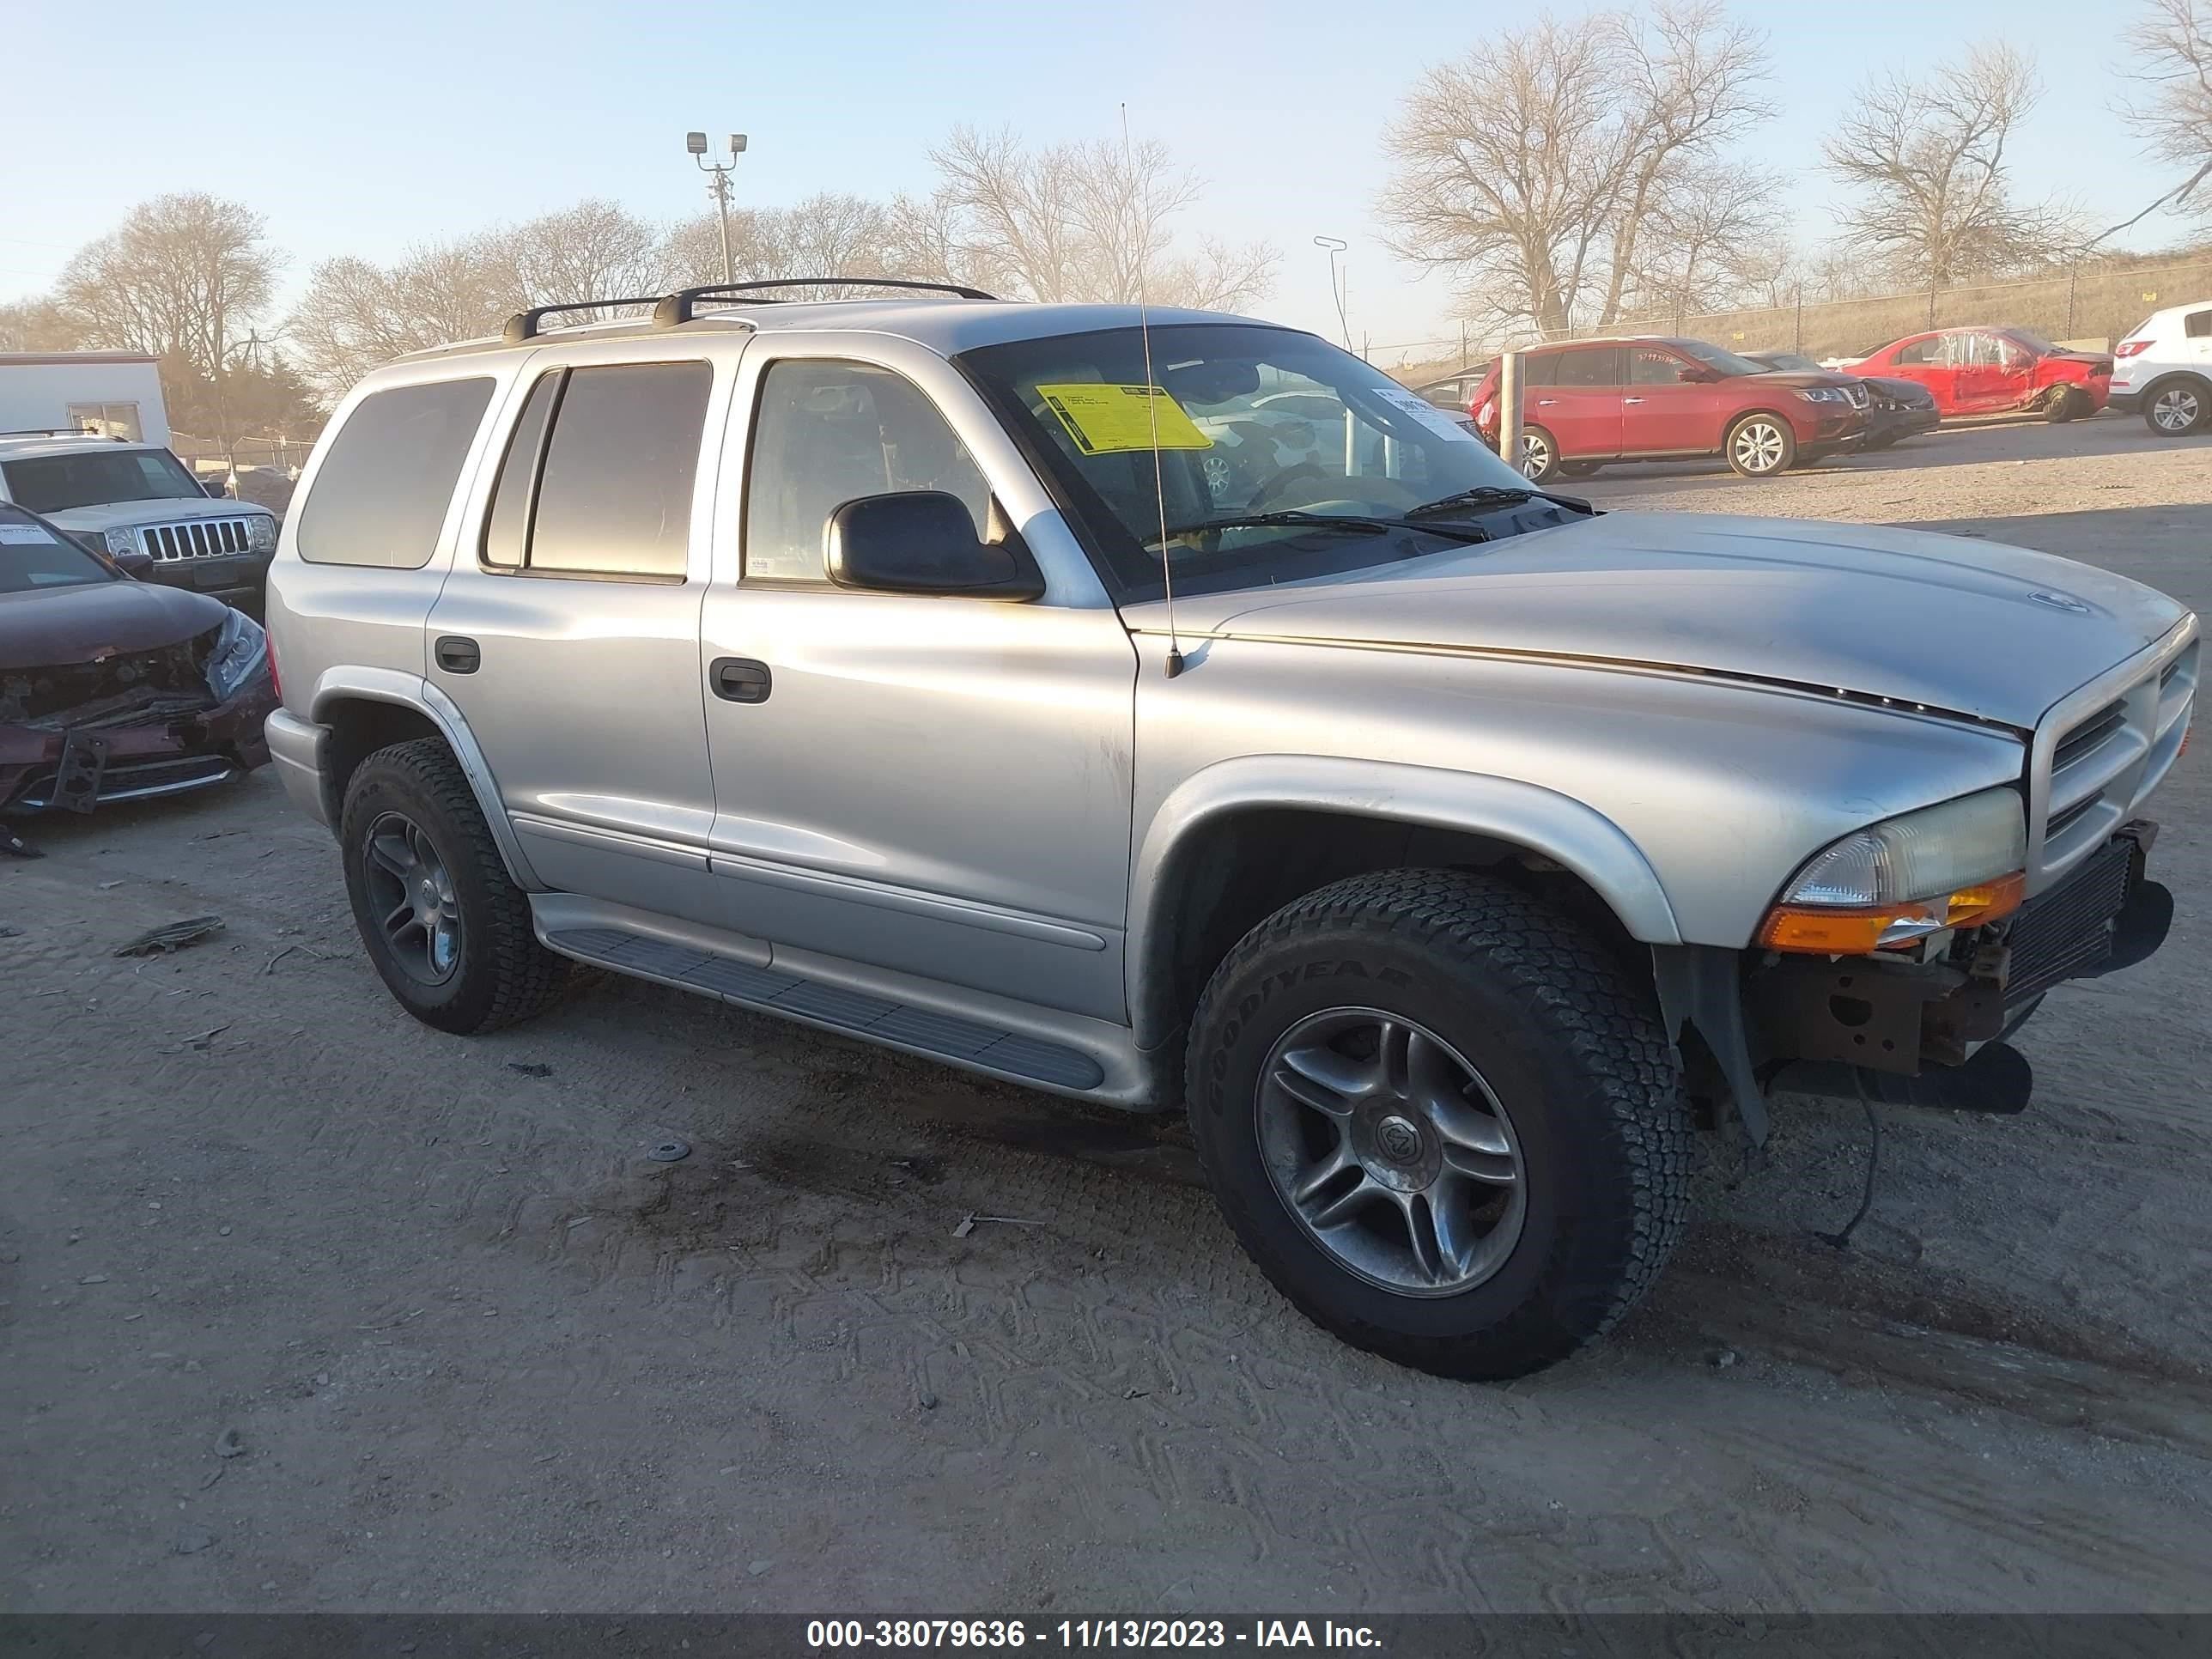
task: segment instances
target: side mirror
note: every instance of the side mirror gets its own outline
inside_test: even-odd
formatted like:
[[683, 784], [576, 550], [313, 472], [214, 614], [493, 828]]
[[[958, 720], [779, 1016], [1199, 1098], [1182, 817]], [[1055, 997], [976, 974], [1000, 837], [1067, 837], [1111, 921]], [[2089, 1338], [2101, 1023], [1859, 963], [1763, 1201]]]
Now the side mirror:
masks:
[[872, 495], [846, 501], [831, 512], [825, 529], [824, 561], [827, 577], [841, 587], [896, 593], [1030, 600], [1043, 594], [1045, 581], [1017, 543], [988, 544], [981, 540], [967, 507], [956, 496], [943, 491], [913, 491]]
[[108, 555], [110, 562], [129, 576], [140, 580], [148, 579], [154, 562], [152, 556], [142, 549], [136, 548]]
[[210, 498], [228, 499], [228, 491], [225, 481], [218, 478], [207, 480], [202, 484], [203, 493]]

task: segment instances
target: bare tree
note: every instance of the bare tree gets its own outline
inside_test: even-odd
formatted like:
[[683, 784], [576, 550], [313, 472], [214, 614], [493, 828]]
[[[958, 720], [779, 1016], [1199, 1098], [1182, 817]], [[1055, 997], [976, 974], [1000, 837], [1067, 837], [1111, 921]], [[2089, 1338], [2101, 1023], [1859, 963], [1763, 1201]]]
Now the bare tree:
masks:
[[2181, 185], [2161, 200], [2194, 215], [2212, 230], [2212, 0], [2147, 0], [2145, 14], [2123, 39], [2130, 54], [2123, 72], [2145, 85], [2146, 95], [2124, 112], [2154, 156], [2176, 165], [2185, 175]]
[[545, 215], [491, 236], [483, 251], [508, 296], [526, 305], [570, 302], [599, 296], [658, 294], [669, 285], [665, 240], [661, 229], [604, 199], [587, 199], [568, 209]]
[[1716, 4], [1676, 3], [1644, 15], [1603, 11], [1568, 21], [1547, 17], [1423, 75], [1385, 138], [1395, 169], [1379, 205], [1400, 256], [1461, 276], [1472, 307], [1486, 323], [1530, 321], [1546, 336], [1566, 332], [1580, 315], [1598, 327], [1617, 322], [1647, 259], [1641, 245], [1687, 170], [1711, 160], [1770, 111], [1762, 95], [1769, 69], [1763, 37], [1725, 18]]
[[333, 401], [367, 371], [399, 355], [453, 340], [490, 333], [516, 306], [490, 238], [480, 237], [416, 248], [387, 268], [354, 257], [333, 258], [317, 266], [300, 304], [284, 327], [307, 381]]
[[1764, 172], [1710, 163], [1684, 169], [1666, 182], [1648, 207], [1640, 259], [1632, 279], [1637, 308], [1645, 315], [1665, 311], [1680, 316], [1717, 308], [1771, 287], [1771, 274], [1765, 263], [1782, 223], [1778, 178]]
[[2039, 100], [2039, 90], [2031, 59], [2008, 44], [1980, 46], [1923, 82], [1890, 72], [1859, 87], [1824, 150], [1829, 172], [1856, 190], [1858, 200], [1839, 217], [1840, 226], [1883, 256], [1897, 278], [1933, 287], [2014, 270], [2062, 252], [2080, 239], [2075, 215], [2057, 201], [2021, 204], [2011, 195], [2005, 155], [2013, 131]]
[[1205, 185], [1194, 171], [1177, 167], [1165, 146], [1155, 140], [1131, 147], [1104, 140], [1031, 149], [1009, 130], [988, 135], [963, 126], [932, 155], [943, 182], [926, 203], [907, 198], [894, 205], [891, 218], [901, 252], [938, 261], [932, 273], [1024, 299], [1132, 303], [1141, 297], [1157, 304], [1233, 309], [1250, 303], [1268, 291], [1280, 255], [1264, 241], [1235, 246], [1201, 238], [1194, 247], [1178, 245], [1172, 221], [1196, 203]]
[[69, 262], [53, 301], [86, 344], [143, 351], [187, 363], [201, 374], [218, 377], [270, 301], [282, 258], [263, 243], [264, 219], [242, 205], [199, 192], [160, 196], [133, 209], [118, 229], [84, 247]]
[[[907, 276], [892, 257], [891, 210], [880, 204], [846, 193], [823, 191], [786, 209], [738, 210], [731, 216], [732, 276], [735, 281], [784, 280], [810, 276]], [[664, 243], [664, 262], [674, 283], [699, 284], [720, 282], [723, 275], [719, 216], [710, 213], [675, 227]], [[794, 289], [789, 297], [807, 299], [850, 290]]]
[[84, 343], [82, 333], [67, 314], [51, 298], [37, 297], [0, 305], [0, 352], [52, 352], [75, 350]]

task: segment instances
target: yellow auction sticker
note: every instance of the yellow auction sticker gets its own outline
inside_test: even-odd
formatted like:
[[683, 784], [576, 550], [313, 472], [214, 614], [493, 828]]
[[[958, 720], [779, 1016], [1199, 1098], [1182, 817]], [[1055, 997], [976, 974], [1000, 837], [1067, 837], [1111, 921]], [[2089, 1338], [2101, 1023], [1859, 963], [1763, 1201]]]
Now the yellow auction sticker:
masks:
[[1161, 449], [1191, 450], [1212, 448], [1212, 441], [1194, 425], [1181, 405], [1162, 388], [1135, 385], [1069, 383], [1037, 386], [1037, 393], [1057, 416], [1083, 453], [1088, 455], [1152, 449], [1156, 440]]

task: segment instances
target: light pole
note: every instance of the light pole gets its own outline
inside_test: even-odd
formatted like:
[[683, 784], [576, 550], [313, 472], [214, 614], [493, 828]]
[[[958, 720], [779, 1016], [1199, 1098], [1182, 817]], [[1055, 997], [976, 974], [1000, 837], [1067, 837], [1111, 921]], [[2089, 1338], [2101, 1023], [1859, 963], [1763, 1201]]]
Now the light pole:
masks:
[[729, 224], [731, 186], [730, 175], [733, 173], [737, 157], [747, 149], [746, 134], [730, 134], [727, 140], [730, 159], [726, 164], [706, 161], [708, 148], [707, 136], [703, 131], [687, 132], [686, 148], [701, 170], [710, 175], [709, 191], [718, 206], [724, 281], [726, 284], [734, 282]]
[[1348, 244], [1342, 240], [1325, 235], [1315, 235], [1313, 244], [1328, 251], [1332, 299], [1338, 311], [1345, 349], [1351, 350], [1346, 306], [1345, 286], [1339, 277], [1338, 256], [1348, 249]]

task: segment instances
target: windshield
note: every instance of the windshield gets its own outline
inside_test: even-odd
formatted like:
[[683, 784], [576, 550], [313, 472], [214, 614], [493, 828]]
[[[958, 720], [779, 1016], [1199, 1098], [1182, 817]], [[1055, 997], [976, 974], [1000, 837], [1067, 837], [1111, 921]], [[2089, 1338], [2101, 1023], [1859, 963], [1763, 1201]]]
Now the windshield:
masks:
[[[1177, 591], [1211, 591], [1329, 574], [1439, 551], [1451, 542], [1413, 526], [1363, 533], [1311, 524], [1231, 525], [1264, 513], [1389, 520], [1468, 491], [1496, 490], [1507, 506], [1528, 497], [1528, 481], [1485, 447], [1464, 416], [1441, 409], [1358, 359], [1311, 336], [1261, 325], [1172, 325], [1152, 330], [1152, 381], [1164, 395], [1147, 398], [1145, 344], [1138, 328], [1121, 328], [976, 348], [956, 359], [994, 404], [1032, 460], [1046, 470], [1123, 598], [1144, 598], [1161, 591], [1161, 525]], [[1495, 511], [1500, 502], [1480, 501], [1437, 514], [1440, 525]], [[1577, 515], [1540, 501], [1547, 523]], [[1156, 423], [1159, 445], [1157, 480], [1152, 439]]]
[[1814, 361], [1800, 354], [1790, 352], [1763, 353], [1759, 362], [1777, 370], [1796, 372], [1819, 371], [1821, 366]]
[[2004, 331], [2009, 337], [2039, 356], [2050, 356], [2061, 349], [2058, 346], [2033, 331], [2016, 327]]
[[1766, 365], [1700, 341], [1677, 338], [1668, 343], [1674, 348], [1729, 376], [1759, 374], [1769, 372]]
[[0, 593], [17, 593], [50, 587], [81, 585], [116, 580], [112, 572], [89, 554], [30, 518], [0, 507]]
[[34, 513], [51, 514], [82, 507], [144, 500], [204, 498], [203, 491], [179, 461], [165, 450], [112, 448], [65, 454], [29, 457], [1, 464], [12, 500]]

